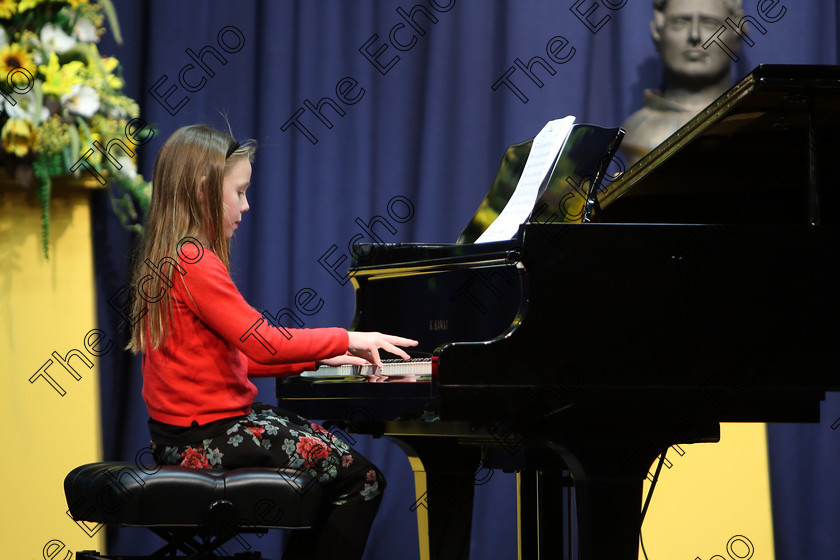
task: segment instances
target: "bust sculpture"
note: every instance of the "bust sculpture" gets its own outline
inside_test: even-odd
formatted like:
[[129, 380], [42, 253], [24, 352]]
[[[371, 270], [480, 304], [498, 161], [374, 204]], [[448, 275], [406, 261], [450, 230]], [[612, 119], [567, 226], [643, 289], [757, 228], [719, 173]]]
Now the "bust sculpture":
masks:
[[[731, 60], [724, 50], [715, 46], [705, 49], [702, 44], [723, 26], [727, 17], [738, 23], [743, 16], [741, 0], [654, 0], [654, 12], [650, 27], [652, 37], [664, 67], [664, 87], [662, 91], [645, 90], [644, 95], [644, 107], [632, 114], [622, 126], [627, 133], [621, 147], [628, 159], [627, 164], [631, 165], [663, 141], [731, 87]], [[732, 33], [739, 40], [738, 44], [727, 44], [734, 53], [740, 48], [740, 35]]]

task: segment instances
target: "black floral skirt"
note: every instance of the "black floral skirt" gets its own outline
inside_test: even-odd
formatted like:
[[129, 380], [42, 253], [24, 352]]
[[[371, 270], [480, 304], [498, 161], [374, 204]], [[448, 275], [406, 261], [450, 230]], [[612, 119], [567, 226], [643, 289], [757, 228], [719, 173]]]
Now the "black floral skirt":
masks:
[[149, 421], [152, 453], [158, 464], [202, 468], [233, 469], [243, 467], [270, 467], [285, 468], [307, 473], [321, 485], [331, 503], [336, 505], [361, 503], [375, 499], [384, 491], [385, 480], [378, 468], [339, 438], [322, 427], [296, 414], [261, 403], [254, 403], [250, 414], [187, 428], [168, 425], [153, 420]]

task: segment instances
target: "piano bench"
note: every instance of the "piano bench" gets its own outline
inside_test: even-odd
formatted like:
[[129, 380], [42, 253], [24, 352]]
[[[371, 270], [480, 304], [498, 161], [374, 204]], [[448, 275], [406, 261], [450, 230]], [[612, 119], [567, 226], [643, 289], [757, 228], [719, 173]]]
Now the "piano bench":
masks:
[[[213, 551], [241, 533], [263, 533], [273, 528], [300, 529], [312, 527], [322, 504], [322, 490], [312, 477], [300, 471], [282, 468], [243, 468], [231, 470], [203, 469], [174, 466], [143, 466], [127, 462], [100, 462], [78, 466], [66, 476], [64, 483], [65, 494], [71, 517], [89, 531], [97, 524], [146, 527], [168, 542], [151, 556], [106, 556], [94, 551], [77, 552], [76, 560], [133, 560], [143, 558], [217, 558]], [[234, 558], [260, 559], [259, 552], [236, 554]], [[186, 555], [177, 556], [179, 551]]]

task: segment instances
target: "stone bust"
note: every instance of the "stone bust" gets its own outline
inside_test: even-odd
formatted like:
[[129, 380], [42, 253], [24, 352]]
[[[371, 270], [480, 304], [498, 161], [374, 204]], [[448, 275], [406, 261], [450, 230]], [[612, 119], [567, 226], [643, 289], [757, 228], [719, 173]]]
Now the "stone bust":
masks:
[[[714, 45], [705, 50], [702, 44], [724, 25], [727, 17], [738, 23], [743, 16], [741, 0], [654, 0], [654, 12], [650, 27], [652, 37], [664, 67], [664, 91], [645, 90], [644, 95], [644, 107], [632, 114], [622, 126], [627, 133], [621, 147], [628, 159], [627, 164], [631, 165], [658, 145], [731, 87], [731, 60], [724, 50]], [[740, 42], [728, 45], [734, 53], [738, 51]]]

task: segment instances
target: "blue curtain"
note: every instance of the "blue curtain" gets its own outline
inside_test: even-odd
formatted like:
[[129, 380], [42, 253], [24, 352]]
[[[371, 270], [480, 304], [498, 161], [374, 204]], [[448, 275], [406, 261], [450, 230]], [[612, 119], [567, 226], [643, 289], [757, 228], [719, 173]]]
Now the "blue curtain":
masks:
[[[109, 34], [100, 49], [123, 62], [127, 92], [140, 102], [142, 118], [157, 128], [157, 134], [140, 152], [141, 171], [149, 178], [156, 153], [169, 133], [186, 124], [203, 122], [232, 130], [236, 138], [254, 138], [260, 143], [249, 197], [252, 205], [233, 241], [231, 271], [240, 289], [256, 309], [273, 311], [293, 305], [295, 293], [308, 287], [325, 300], [321, 311], [305, 318], [305, 327], [348, 326], [353, 314], [353, 290], [318, 262], [346, 256], [348, 240], [363, 232], [357, 222], [383, 218], [374, 230], [383, 241], [454, 242], [491, 183], [506, 146], [533, 137], [547, 121], [573, 113], [579, 121], [615, 126], [641, 105], [643, 88], [658, 88], [662, 70], [649, 35], [651, 2], [575, 0], [329, 0], [151, 1], [115, 0], [125, 42], [117, 46]], [[771, 459], [778, 559], [827, 558], [837, 548], [840, 484], [832, 469], [838, 460], [840, 403], [833, 395], [823, 406], [823, 422], [818, 425], [782, 425], [770, 427]], [[836, 1], [805, 0], [778, 4], [774, 13], [785, 10], [782, 18], [750, 33], [755, 45], [744, 45], [732, 72], [735, 81], [760, 63], [838, 64], [840, 12]], [[138, 359], [116, 350], [102, 358], [102, 412], [106, 460], [133, 460], [149, 444]], [[362, 438], [358, 447], [384, 469], [390, 485], [368, 546], [367, 559], [417, 558], [413, 484], [407, 460], [392, 442]], [[106, 194], [95, 199], [94, 227], [100, 328], [117, 338], [126, 336], [107, 300], [127, 282], [127, 265], [133, 240], [112, 218]], [[474, 558], [513, 558], [516, 550], [513, 476], [497, 473], [477, 491], [472, 551]], [[149, 551], [158, 543], [144, 531], [128, 529], [109, 533], [110, 550], [123, 553]], [[282, 534], [230, 543], [225, 549], [232, 554], [252, 545], [269, 557], [280, 557]], [[259, 401], [274, 403], [274, 382], [261, 380]], [[746, 1], [745, 12], [754, 16], [764, 2]], [[405, 196], [411, 207], [391, 202]]]

